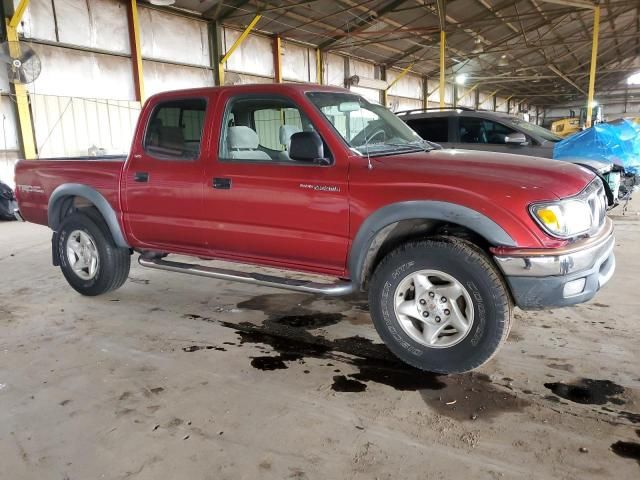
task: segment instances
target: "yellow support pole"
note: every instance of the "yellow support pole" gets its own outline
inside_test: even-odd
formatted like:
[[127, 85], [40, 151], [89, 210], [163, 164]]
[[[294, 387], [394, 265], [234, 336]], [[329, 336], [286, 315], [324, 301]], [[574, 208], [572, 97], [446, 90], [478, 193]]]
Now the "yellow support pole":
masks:
[[316, 83], [320, 84], [320, 86], [323, 82], [324, 74], [323, 57], [322, 52], [320, 48], [316, 48]]
[[480, 84], [476, 84], [470, 88], [465, 92], [461, 94], [457, 99], [456, 97], [456, 103], [460, 101], [462, 98], [476, 90]]
[[497, 105], [496, 106], [496, 110], [500, 107], [506, 103], [510, 102], [508, 101], [515, 95], [510, 95], [501, 103]]
[[30, 0], [21, 0], [18, 6], [17, 6], [11, 19], [9, 22], [8, 26], [13, 29], [16, 29], [20, 22], [24, 13], [30, 2]]
[[386, 91], [388, 91], [400, 80], [409, 72], [414, 65], [414, 63], [411, 63], [411, 64], [401, 71], [399, 75], [389, 84], [385, 90]]
[[593, 31], [592, 45], [591, 60], [589, 82], [586, 127], [588, 128], [592, 126], [592, 115], [594, 91], [595, 87], [596, 66], [597, 62], [598, 43], [600, 16], [600, 6], [596, 5], [594, 10]]
[[254, 18], [226, 53], [221, 59], [218, 66], [219, 72], [219, 77], [221, 80], [221, 84], [224, 84], [224, 65], [233, 53], [243, 42], [261, 18], [261, 14], [257, 14]]
[[387, 106], [387, 99], [389, 90], [401, 79], [410, 71], [414, 64], [415, 63], [412, 63], [409, 65], [401, 71], [399, 75], [392, 81], [382, 93], [383, 93], [383, 103], [386, 108]]
[[[24, 154], [25, 159], [36, 159], [36, 149], [32, 124], [31, 114], [27, 92], [25, 85], [19, 84], [14, 84], [13, 87], [16, 99], [18, 118], [21, 137]], [[21, 0], [16, 8], [12, 17], [6, 20], [7, 36], [7, 41], [16, 43], [10, 43], [10, 53], [12, 57], [19, 57], [21, 53], [17, 28], [26, 9], [30, 0]]]
[[134, 84], [136, 99], [142, 103], [145, 101], [144, 81], [143, 66], [141, 50], [141, 40], [139, 19], [137, 7], [137, 0], [130, 0], [128, 11], [130, 42], [132, 64], [133, 72]]
[[499, 90], [496, 90], [492, 92], [487, 96], [487, 98], [478, 104], [478, 108], [483, 105], [486, 101], [494, 96]]
[[440, 108], [444, 108], [445, 104], [445, 49], [446, 35], [444, 30], [440, 30], [440, 75], [439, 92]]

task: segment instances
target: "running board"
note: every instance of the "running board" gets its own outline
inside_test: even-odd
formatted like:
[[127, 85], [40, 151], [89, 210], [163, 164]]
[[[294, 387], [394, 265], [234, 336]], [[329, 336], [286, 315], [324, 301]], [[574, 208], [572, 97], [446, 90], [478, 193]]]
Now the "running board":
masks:
[[302, 280], [292, 279], [261, 274], [229, 270], [198, 265], [152, 258], [145, 258], [141, 255], [138, 260], [139, 264], [144, 267], [181, 273], [223, 280], [239, 282], [303, 292], [333, 296], [344, 296], [354, 292], [353, 283], [346, 281], [341, 281], [331, 284], [326, 284]]

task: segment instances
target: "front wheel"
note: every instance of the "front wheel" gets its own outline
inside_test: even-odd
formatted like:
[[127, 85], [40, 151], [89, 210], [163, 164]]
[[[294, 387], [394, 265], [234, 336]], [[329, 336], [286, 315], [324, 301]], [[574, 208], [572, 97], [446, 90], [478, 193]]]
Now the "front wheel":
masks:
[[423, 370], [440, 373], [459, 373], [475, 369], [488, 361], [505, 341], [511, 325], [511, 303], [506, 286], [498, 272], [484, 252], [470, 242], [450, 237], [439, 237], [433, 239], [407, 243], [398, 248], [383, 259], [376, 269], [370, 284], [369, 301], [373, 323], [381, 338], [393, 353], [406, 363]]
[[126, 281], [130, 267], [130, 253], [128, 249], [116, 247], [107, 226], [98, 214], [82, 213], [78, 212], [70, 215], [64, 219], [59, 232], [57, 246], [61, 269], [67, 281], [75, 290], [84, 295], [95, 296], [117, 289]]

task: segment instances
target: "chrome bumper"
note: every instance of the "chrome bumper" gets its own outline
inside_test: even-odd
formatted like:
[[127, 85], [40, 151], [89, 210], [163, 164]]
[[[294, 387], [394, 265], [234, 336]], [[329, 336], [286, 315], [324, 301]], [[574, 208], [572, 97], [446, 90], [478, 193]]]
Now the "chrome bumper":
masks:
[[501, 251], [493, 257], [509, 284], [516, 303], [522, 308], [542, 308], [554, 306], [563, 306], [580, 303], [588, 300], [613, 277], [615, 266], [613, 224], [610, 219], [606, 219], [605, 224], [599, 233], [594, 237], [576, 242], [566, 247], [554, 250], [524, 250]]

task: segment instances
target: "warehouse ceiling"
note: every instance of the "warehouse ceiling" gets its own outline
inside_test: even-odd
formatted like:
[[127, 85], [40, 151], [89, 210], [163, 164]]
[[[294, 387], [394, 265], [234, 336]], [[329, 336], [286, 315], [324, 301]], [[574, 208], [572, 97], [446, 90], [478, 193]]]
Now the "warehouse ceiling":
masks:
[[[439, 71], [439, 35], [441, 22], [447, 34], [447, 75], [467, 73], [467, 85], [481, 84], [485, 88], [530, 99], [538, 104], [555, 104], [584, 98], [588, 89], [594, 11], [586, 0], [304, 0], [262, 1], [176, 0], [174, 7], [185, 9], [208, 19], [244, 28], [258, 12], [263, 15], [256, 28], [260, 31], [317, 46], [324, 50], [351, 55], [390, 67], [403, 68], [411, 65], [411, 71], [426, 76], [437, 76]], [[640, 0], [602, 0], [597, 71], [596, 98], [606, 97], [607, 93], [624, 89], [626, 77], [640, 67]]]

